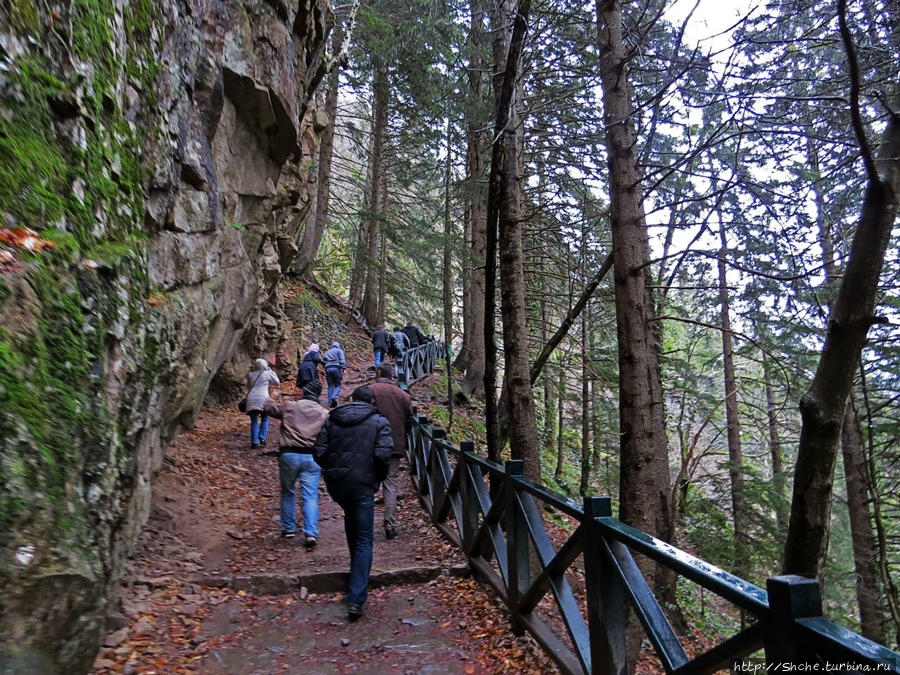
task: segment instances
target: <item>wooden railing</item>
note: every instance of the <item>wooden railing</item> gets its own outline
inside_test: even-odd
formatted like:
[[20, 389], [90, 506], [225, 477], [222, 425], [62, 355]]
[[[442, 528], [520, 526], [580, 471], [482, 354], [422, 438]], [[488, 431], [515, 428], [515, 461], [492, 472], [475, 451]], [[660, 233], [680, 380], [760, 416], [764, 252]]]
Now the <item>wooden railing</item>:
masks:
[[396, 362], [397, 380], [400, 387], [405, 390], [415, 382], [433, 371], [437, 360], [445, 357], [446, 351], [443, 342], [430, 340], [417, 347], [406, 350]]
[[[463, 442], [460, 449], [447, 442], [443, 431], [417, 415], [408, 439], [410, 470], [420, 501], [436, 526], [465, 553], [473, 572], [492, 587], [509, 610], [513, 633], [530, 632], [565, 673], [626, 673], [626, 604], [633, 609], [666, 673], [713, 673], [725, 668], [735, 672], [867, 672], [900, 673], [900, 655], [823, 618], [818, 582], [793, 575], [768, 578], [765, 590], [613, 518], [610, 497], [591, 497], [579, 504], [525, 478], [521, 461], [507, 461], [504, 467], [475, 454], [473, 442]], [[715, 647], [690, 658], [632, 556], [636, 551], [741, 609], [749, 625]], [[541, 511], [548, 506], [571, 517], [578, 526], [557, 550], [544, 528]], [[573, 564], [582, 555], [584, 589], [572, 590]], [[761, 649], [765, 656], [756, 660], [748, 658]], [[548, 595], [553, 602], [540, 605]]]

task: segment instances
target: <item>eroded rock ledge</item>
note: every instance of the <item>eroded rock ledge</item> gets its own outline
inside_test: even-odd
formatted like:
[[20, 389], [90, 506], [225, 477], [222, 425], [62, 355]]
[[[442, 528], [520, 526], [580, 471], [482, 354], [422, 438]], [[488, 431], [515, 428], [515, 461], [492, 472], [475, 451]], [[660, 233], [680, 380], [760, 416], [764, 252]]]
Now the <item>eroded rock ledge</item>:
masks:
[[247, 358], [262, 352], [295, 353], [283, 344], [287, 322], [276, 291], [282, 270], [291, 265], [311, 194], [308, 171], [322, 123], [311, 97], [322, 75], [324, 46], [332, 20], [327, 0], [166, 0], [74, 0], [61, 6], [18, 0], [0, 12], [0, 227], [34, 229], [56, 246], [38, 254], [15, 250], [16, 261], [0, 265], [0, 439], [0, 671], [85, 672], [102, 640], [108, 594], [148, 513], [150, 483], [169, 441], [195, 417], [214, 379], [225, 387], [246, 370]]

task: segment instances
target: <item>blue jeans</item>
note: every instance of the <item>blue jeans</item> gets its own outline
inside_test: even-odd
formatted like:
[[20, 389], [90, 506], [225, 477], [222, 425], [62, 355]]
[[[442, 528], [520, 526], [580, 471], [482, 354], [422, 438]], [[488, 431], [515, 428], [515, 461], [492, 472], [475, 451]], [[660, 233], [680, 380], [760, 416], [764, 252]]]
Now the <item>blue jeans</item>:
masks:
[[318, 537], [318, 487], [321, 469], [314, 461], [311, 453], [286, 452], [279, 455], [279, 473], [281, 488], [281, 523], [283, 532], [294, 532], [296, 528], [296, 494], [295, 487], [298, 476], [300, 481], [303, 506], [303, 533], [308, 536]]
[[328, 402], [330, 406], [333, 400], [336, 402], [341, 390], [343, 376], [340, 368], [326, 368], [325, 370], [327, 386], [328, 386]]
[[374, 363], [376, 367], [380, 365], [384, 357], [384, 350], [379, 348], [374, 348]]
[[260, 411], [249, 411], [248, 414], [250, 418], [251, 428], [251, 444], [257, 444], [266, 441], [269, 423], [268, 415], [264, 412]]
[[336, 493], [331, 495], [344, 511], [344, 526], [350, 557], [350, 572], [346, 603], [362, 605], [367, 599], [369, 577], [373, 559], [374, 494], [351, 494], [345, 495]]

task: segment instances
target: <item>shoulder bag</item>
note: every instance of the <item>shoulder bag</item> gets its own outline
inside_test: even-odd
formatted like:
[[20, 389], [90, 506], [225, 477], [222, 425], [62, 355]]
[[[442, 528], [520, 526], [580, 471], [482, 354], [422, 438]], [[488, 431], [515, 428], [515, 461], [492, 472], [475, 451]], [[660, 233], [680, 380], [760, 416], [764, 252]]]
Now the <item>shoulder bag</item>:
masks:
[[259, 372], [248, 390], [247, 395], [238, 402], [238, 408], [241, 413], [246, 413], [247, 409], [247, 397], [252, 389], [255, 385], [261, 375], [263, 371], [259, 371]]

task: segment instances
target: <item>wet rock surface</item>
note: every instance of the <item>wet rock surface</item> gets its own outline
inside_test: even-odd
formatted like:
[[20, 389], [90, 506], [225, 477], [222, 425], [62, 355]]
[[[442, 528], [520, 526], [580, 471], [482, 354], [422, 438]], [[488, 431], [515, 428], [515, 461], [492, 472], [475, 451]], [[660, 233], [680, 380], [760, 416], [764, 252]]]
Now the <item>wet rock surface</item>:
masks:
[[[5, 353], [0, 368], [0, 455], [2, 541], [0, 545], [0, 670], [19, 672], [85, 672], [104, 634], [109, 599], [150, 511], [150, 483], [172, 438], [192, 424], [210, 389], [238, 390], [250, 358], [272, 353], [278, 361], [295, 352], [277, 286], [292, 263], [316, 184], [307, 177], [322, 126], [312, 93], [324, 70], [324, 47], [333, 18], [328, 0], [184, 0], [41, 3], [22, 0], [0, 10], [0, 106], [3, 121], [4, 189], [0, 198], [0, 220], [5, 228], [29, 227], [55, 245], [39, 256], [16, 258], [0, 278], [0, 325]], [[225, 548], [200, 551], [211, 560], [221, 560]], [[156, 511], [156, 527], [166, 530], [165, 511]]]

